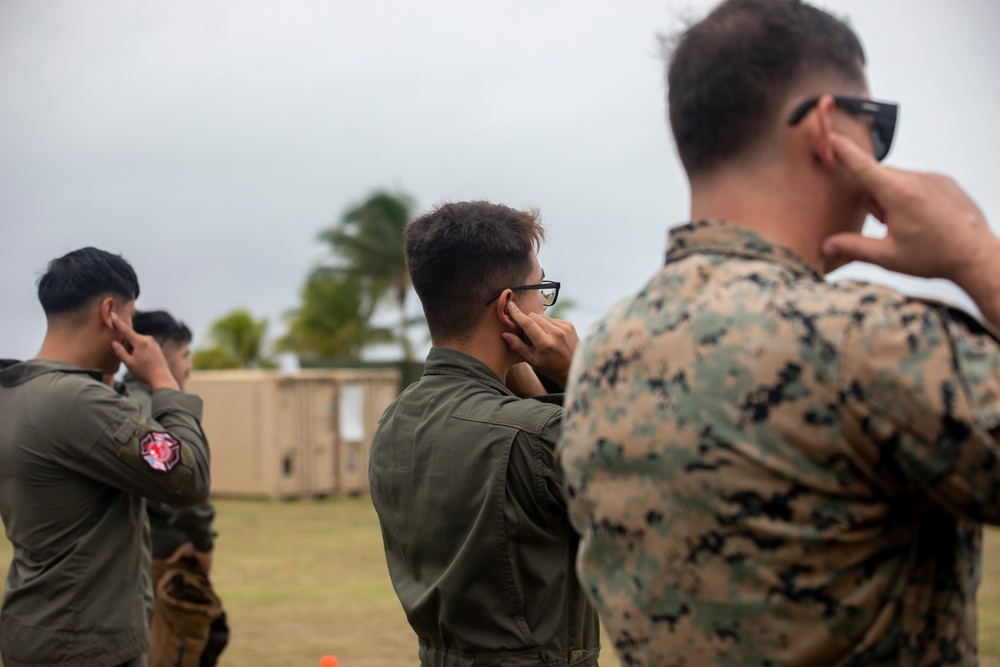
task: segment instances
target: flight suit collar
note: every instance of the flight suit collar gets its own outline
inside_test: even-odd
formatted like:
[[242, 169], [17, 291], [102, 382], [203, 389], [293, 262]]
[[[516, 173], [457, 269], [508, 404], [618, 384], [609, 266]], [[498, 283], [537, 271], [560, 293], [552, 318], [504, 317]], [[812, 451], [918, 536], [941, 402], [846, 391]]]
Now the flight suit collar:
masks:
[[799, 277], [812, 279], [821, 282], [825, 279], [809, 262], [792, 250], [784, 246], [771, 242], [753, 230], [721, 220], [699, 220], [672, 229], [669, 235], [666, 259], [668, 263], [696, 253], [718, 253], [753, 258], [780, 264]]
[[44, 359], [34, 359], [23, 361], [4, 359], [0, 361], [0, 386], [15, 386], [47, 373], [57, 372], [86, 374], [101, 382], [103, 375], [98, 369], [84, 369], [66, 362]]
[[515, 396], [506, 386], [500, 378], [484, 363], [476, 358], [459, 351], [442, 347], [432, 347], [428, 354], [425, 364], [423, 375], [444, 375], [459, 376], [469, 378], [496, 389], [501, 394]]

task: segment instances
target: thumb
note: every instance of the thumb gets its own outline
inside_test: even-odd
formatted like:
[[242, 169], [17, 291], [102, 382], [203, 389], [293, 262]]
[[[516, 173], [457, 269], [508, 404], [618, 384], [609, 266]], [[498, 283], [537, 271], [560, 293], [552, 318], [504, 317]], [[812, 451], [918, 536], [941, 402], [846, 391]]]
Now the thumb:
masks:
[[883, 238], [878, 239], [866, 237], [855, 233], [839, 233], [826, 238], [822, 245], [822, 255], [829, 259], [852, 261], [860, 261], [875, 264], [882, 266], [881, 259], [886, 256], [888, 249], [886, 248], [887, 240]]

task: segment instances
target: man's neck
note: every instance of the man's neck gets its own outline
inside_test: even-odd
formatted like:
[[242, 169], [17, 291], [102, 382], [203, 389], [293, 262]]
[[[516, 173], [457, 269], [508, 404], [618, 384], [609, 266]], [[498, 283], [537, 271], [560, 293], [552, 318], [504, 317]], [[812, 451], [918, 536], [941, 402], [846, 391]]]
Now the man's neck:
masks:
[[728, 221], [753, 230], [772, 242], [788, 247], [812, 264], [820, 273], [824, 273], [824, 261], [821, 254], [821, 242], [830, 233], [820, 197], [813, 191], [779, 169], [723, 170], [709, 177], [693, 180], [691, 188], [691, 220], [717, 219]]
[[100, 367], [98, 356], [93, 354], [92, 346], [88, 344], [86, 334], [80, 333], [72, 335], [68, 332], [61, 330], [54, 331], [49, 329], [35, 358], [49, 360], [65, 362], [86, 369], [91, 369]]
[[467, 340], [459, 341], [453, 340], [435, 341], [434, 346], [455, 350], [468, 355], [487, 365], [502, 381], [506, 382], [506, 376], [513, 364], [510, 351], [498, 333], [496, 335], [496, 342], [487, 340], [488, 337], [481, 333]]

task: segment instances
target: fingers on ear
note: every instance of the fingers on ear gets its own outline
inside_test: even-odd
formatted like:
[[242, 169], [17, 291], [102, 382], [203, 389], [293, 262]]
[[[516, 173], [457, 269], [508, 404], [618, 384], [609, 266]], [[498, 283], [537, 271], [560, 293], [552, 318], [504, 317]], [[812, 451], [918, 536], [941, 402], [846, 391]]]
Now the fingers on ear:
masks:
[[513, 291], [509, 290], [505, 290], [497, 300], [496, 305], [498, 319], [506, 326], [513, 328], [518, 327], [512, 316], [508, 313], [507, 306], [513, 299]]
[[100, 302], [100, 317], [105, 326], [109, 328], [114, 328], [112, 317], [112, 313], [116, 313], [117, 308], [113, 298], [107, 297]]
[[835, 104], [833, 97], [827, 93], [819, 97], [816, 107], [809, 111], [795, 129], [799, 131], [800, 145], [818, 162], [826, 169], [833, 170], [836, 158], [833, 144], [831, 140], [831, 134], [834, 130], [833, 123], [833, 115]]

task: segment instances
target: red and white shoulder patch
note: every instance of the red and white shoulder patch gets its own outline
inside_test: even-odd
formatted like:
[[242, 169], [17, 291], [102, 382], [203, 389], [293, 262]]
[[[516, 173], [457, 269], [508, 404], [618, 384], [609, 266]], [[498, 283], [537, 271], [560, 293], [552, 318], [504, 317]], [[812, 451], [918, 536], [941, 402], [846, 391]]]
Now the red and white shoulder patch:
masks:
[[168, 433], [151, 431], [144, 436], [140, 443], [140, 454], [150, 467], [161, 472], [168, 472], [180, 461], [180, 443]]

